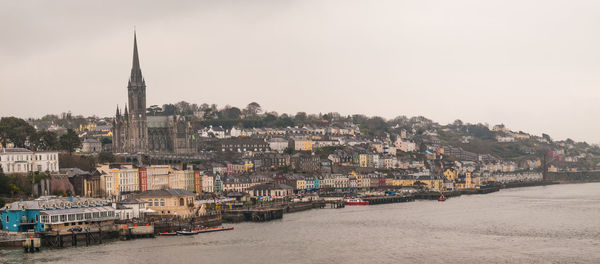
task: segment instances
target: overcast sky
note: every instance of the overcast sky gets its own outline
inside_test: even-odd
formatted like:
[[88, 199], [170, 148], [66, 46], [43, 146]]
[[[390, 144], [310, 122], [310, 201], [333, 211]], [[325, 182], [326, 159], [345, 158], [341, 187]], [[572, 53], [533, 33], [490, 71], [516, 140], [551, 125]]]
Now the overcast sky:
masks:
[[131, 65], [134, 25], [137, 30], [141, 66], [147, 85], [147, 105], [173, 103], [183, 100], [193, 103], [212, 103], [242, 107], [253, 101], [259, 102], [264, 109], [283, 113], [335, 111], [344, 114], [362, 113], [390, 118], [400, 115], [422, 115], [444, 124], [460, 119], [466, 122], [505, 123], [509, 128], [539, 134], [548, 133], [555, 139], [571, 138], [595, 143], [600, 142], [600, 1], [477, 0], [303, 1], [270, 0], [260, 1], [73, 1], [0, 1], [0, 116], [39, 117], [45, 114], [71, 111], [75, 114], [113, 116], [117, 103], [122, 107], [127, 101], [126, 87]]

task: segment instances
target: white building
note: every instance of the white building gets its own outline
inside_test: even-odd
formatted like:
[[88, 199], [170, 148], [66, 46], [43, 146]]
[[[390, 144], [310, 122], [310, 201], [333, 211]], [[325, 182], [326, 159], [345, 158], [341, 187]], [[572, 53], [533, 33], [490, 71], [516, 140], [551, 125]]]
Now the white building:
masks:
[[43, 151], [35, 152], [22, 148], [0, 148], [0, 166], [5, 174], [39, 172], [59, 172], [59, 162], [58, 151]]
[[269, 142], [270, 149], [278, 152], [281, 153], [287, 148], [289, 144], [288, 141], [282, 138], [272, 138]]
[[412, 152], [416, 150], [416, 143], [408, 141], [409, 140], [404, 140], [400, 138], [398, 138], [395, 143], [396, 148], [404, 152]]
[[205, 175], [203, 176], [202, 177], [202, 191], [205, 192], [210, 192], [210, 193], [214, 192], [214, 177], [212, 176]]

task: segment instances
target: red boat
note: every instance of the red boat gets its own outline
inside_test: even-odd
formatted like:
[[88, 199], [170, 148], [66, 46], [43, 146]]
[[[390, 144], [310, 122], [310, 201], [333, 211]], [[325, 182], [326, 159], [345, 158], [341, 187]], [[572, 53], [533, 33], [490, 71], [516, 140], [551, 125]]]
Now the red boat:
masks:
[[369, 202], [367, 201], [363, 201], [362, 199], [356, 198], [352, 198], [350, 199], [346, 199], [345, 202], [346, 205], [369, 205]]
[[442, 202], [448, 199], [442, 194], [441, 195], [438, 199], [438, 201]]

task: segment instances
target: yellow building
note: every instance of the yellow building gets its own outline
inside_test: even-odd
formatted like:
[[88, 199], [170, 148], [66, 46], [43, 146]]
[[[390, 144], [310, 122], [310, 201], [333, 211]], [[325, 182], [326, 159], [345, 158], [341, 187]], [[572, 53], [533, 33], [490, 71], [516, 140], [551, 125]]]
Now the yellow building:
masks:
[[309, 139], [294, 139], [294, 148], [295, 150], [304, 151], [312, 151], [313, 149], [313, 141]]
[[457, 176], [457, 172], [456, 171], [451, 169], [448, 169], [443, 173], [446, 179], [451, 181], [456, 180]]
[[362, 167], [367, 167], [368, 165], [368, 154], [359, 154], [359, 166]]
[[146, 202], [146, 208], [153, 210], [154, 212], [147, 214], [156, 215], [161, 215], [176, 216], [186, 218], [195, 215], [196, 211], [194, 203], [194, 193], [181, 189], [166, 189], [162, 190], [152, 190], [143, 192], [135, 196], [135, 198], [142, 200]]

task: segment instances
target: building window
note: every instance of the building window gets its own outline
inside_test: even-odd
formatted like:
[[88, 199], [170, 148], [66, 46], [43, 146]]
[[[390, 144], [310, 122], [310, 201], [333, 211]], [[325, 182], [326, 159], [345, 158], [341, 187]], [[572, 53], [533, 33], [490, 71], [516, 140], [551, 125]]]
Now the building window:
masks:
[[60, 215], [60, 221], [62, 222], [66, 222], [67, 220], [67, 215]]
[[160, 199], [160, 206], [165, 206], [165, 200], [164, 199]]
[[9, 221], [9, 217], [10, 216], [6, 215], [6, 223], [10, 222]]

